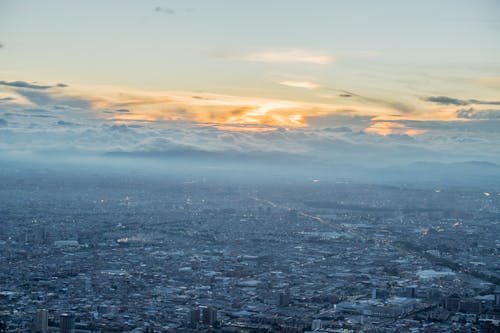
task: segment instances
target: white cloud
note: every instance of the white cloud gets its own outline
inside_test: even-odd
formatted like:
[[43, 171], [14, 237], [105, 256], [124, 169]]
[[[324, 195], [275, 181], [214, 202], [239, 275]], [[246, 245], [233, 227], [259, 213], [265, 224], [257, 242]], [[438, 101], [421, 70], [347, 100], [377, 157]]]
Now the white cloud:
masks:
[[320, 88], [321, 86], [317, 84], [311, 82], [305, 81], [290, 81], [286, 80], [284, 81], [280, 81], [279, 84], [286, 86], [298, 88], [302, 88], [312, 90]]
[[295, 49], [297, 50], [275, 51], [265, 51], [261, 52], [251, 53], [243, 57], [243, 60], [259, 62], [280, 63], [305, 63], [321, 65], [325, 65], [330, 63], [334, 60], [332, 57], [324, 54], [313, 53], [305, 50]]

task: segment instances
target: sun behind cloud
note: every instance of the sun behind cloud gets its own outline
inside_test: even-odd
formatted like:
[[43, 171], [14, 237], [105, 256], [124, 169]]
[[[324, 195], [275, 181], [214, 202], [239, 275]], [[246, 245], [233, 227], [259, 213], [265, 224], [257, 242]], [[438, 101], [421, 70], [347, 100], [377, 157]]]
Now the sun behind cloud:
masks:
[[[3, 89], [4, 102], [31, 107], [42, 107], [46, 105], [66, 105], [83, 108], [81, 112], [86, 112], [109, 121], [121, 123], [144, 122], [165, 122], [180, 121], [209, 126], [228, 131], [267, 132], [277, 128], [296, 128], [321, 127], [322, 119], [332, 119], [329, 124], [338, 116], [350, 118], [365, 117], [372, 122], [361, 129], [366, 133], [384, 136], [399, 134], [417, 136], [426, 133], [428, 129], [407, 126], [403, 121], [473, 121], [480, 116], [495, 116], [489, 108], [497, 102], [472, 99], [462, 100], [440, 97], [436, 103], [436, 98], [416, 99], [423, 107], [417, 111], [407, 112], [381, 100], [338, 93], [336, 97], [322, 103], [288, 99], [268, 98], [188, 91], [147, 90], [116, 86], [65, 84], [32, 84], [22, 81], [5, 81]], [[282, 80], [278, 82], [286, 87], [310, 90], [320, 89], [320, 85], [307, 81]], [[461, 105], [449, 105], [449, 100], [455, 102]], [[460, 110], [466, 106], [471, 109]]]

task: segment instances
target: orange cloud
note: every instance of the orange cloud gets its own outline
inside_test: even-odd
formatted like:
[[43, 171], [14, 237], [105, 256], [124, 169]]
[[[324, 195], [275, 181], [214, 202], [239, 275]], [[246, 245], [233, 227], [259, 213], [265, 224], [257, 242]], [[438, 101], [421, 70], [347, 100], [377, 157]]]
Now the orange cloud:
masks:
[[[72, 93], [82, 96], [89, 101], [96, 110], [109, 110], [125, 108], [131, 111], [126, 113], [104, 113], [97, 111], [99, 115], [111, 120], [120, 121], [188, 121], [203, 124], [214, 124], [230, 126], [235, 125], [245, 125], [251, 128], [256, 126], [301, 127], [307, 126], [307, 118], [330, 114], [335, 112], [336, 106], [329, 104], [261, 98], [205, 93], [197, 93], [181, 91], [144, 91], [105, 86], [99, 87], [79, 87]], [[349, 106], [341, 106], [345, 108]]]
[[[309, 121], [321, 125], [321, 119], [339, 115], [346, 117], [368, 117], [373, 123], [364, 132], [380, 135], [401, 134], [412, 136], [423, 134], [424, 130], [408, 127], [400, 123], [404, 120], [447, 121], [469, 121], [457, 118], [455, 106], [425, 106], [420, 110], [403, 113], [389, 106], [378, 103], [372, 104], [354, 99], [338, 99], [334, 96], [326, 102], [317, 102], [229, 95], [186, 91], [164, 91], [142, 90], [116, 86], [83, 86], [71, 84], [68, 88], [45, 92], [55, 101], [75, 98], [86, 101], [91, 106], [89, 111], [100, 117], [113, 121], [125, 122], [142, 121], [152, 122], [159, 121], [183, 121], [204, 124], [227, 130], [267, 131], [273, 127], [297, 128], [309, 126]], [[307, 81], [295, 80], [279, 82], [289, 86], [310, 89], [314, 89], [317, 85]], [[32, 103], [14, 91], [9, 91], [9, 96], [26, 105]], [[130, 112], [112, 112], [117, 109], [126, 109]]]
[[403, 124], [394, 122], [386, 122], [382, 121], [380, 122], [375, 122], [370, 125], [370, 127], [366, 128], [365, 131], [367, 133], [379, 135], [384, 136], [395, 134], [404, 134], [410, 136], [414, 136], [424, 134], [426, 130], [410, 128]]
[[412, 128], [404, 131], [403, 133], [409, 136], [415, 136], [423, 134], [427, 132], [427, 130], [420, 129], [416, 129]]

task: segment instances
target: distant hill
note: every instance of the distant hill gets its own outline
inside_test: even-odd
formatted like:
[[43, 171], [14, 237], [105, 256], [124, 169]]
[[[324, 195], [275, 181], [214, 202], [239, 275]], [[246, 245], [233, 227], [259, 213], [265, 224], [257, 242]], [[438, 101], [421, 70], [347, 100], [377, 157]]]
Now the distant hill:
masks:
[[437, 162], [426, 162], [422, 161], [409, 164], [378, 169], [378, 173], [380, 180], [388, 182], [401, 182], [414, 184], [441, 185], [441, 186], [452, 185], [476, 187], [482, 187], [487, 186], [500, 187], [500, 165], [486, 161], [468, 161], [447, 163]]

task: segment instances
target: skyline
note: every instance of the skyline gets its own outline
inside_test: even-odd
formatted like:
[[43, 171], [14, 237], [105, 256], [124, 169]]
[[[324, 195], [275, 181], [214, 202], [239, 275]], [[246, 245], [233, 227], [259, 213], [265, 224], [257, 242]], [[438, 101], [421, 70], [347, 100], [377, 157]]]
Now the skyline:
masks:
[[[27, 150], [138, 151], [181, 149], [186, 148], [213, 151], [272, 151], [319, 156], [342, 152], [353, 147], [361, 155], [376, 146], [391, 161], [390, 154], [399, 155], [402, 162], [439, 158], [446, 161], [478, 159], [499, 163], [500, 93], [500, 47], [495, 41], [500, 35], [500, 5], [494, 1], [456, 1], [401, 3], [394, 1], [368, 2], [318, 1], [312, 5], [303, 1], [274, 1], [270, 3], [179, 1], [117, 2], [5, 1], [0, 4], [0, 125], [1, 149], [7, 153]], [[416, 152], [413, 158], [399, 153], [401, 149]]]

